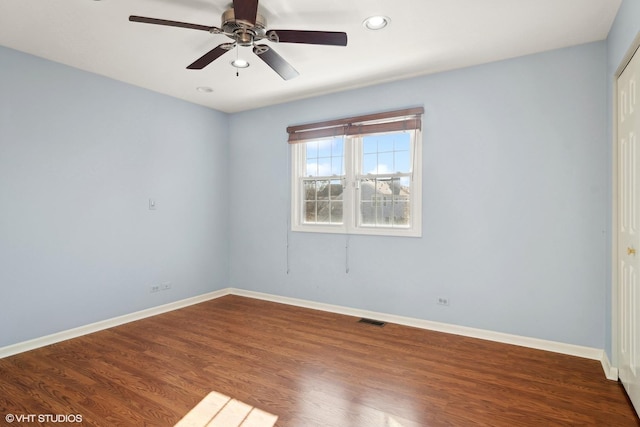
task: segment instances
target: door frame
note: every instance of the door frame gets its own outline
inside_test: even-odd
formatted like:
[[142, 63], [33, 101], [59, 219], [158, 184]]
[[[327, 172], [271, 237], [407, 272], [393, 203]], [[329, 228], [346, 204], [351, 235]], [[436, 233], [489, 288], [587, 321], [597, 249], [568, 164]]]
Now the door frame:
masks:
[[612, 100], [613, 104], [612, 113], [612, 186], [611, 249], [612, 253], [611, 264], [611, 274], [612, 278], [611, 287], [611, 325], [612, 333], [611, 338], [612, 366], [606, 374], [609, 379], [618, 380], [619, 352], [619, 335], [620, 331], [619, 318], [619, 297], [618, 292], [619, 282], [618, 265], [619, 265], [618, 242], [618, 195], [619, 185], [618, 174], [619, 170], [618, 145], [618, 80], [621, 75], [637, 51], [640, 53], [640, 31], [630, 45], [614, 74], [613, 79], [613, 87]]

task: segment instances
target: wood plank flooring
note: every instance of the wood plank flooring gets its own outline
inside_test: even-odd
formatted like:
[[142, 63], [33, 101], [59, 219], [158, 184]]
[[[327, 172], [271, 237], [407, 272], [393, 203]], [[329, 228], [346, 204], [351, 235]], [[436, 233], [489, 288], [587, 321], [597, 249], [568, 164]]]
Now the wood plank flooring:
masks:
[[361, 427], [492, 426], [640, 426], [639, 422], [619, 383], [606, 380], [599, 362], [531, 349], [389, 324], [379, 327], [357, 322], [356, 318], [235, 296], [225, 297], [0, 360], [0, 426], [8, 414], [81, 414], [83, 426], [172, 426], [213, 390], [278, 416], [277, 427]]

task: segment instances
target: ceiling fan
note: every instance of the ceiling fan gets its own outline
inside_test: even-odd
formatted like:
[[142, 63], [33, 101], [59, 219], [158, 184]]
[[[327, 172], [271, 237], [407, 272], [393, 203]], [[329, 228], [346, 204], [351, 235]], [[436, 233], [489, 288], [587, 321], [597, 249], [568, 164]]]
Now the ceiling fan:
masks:
[[291, 79], [299, 75], [297, 71], [268, 45], [255, 43], [264, 40], [277, 43], [294, 43], [341, 46], [347, 46], [347, 34], [343, 32], [296, 30], [266, 30], [266, 19], [258, 13], [258, 0], [233, 0], [233, 5], [222, 14], [222, 23], [221, 28], [168, 20], [131, 15], [129, 21], [207, 31], [213, 34], [223, 34], [230, 38], [232, 42], [223, 43], [206, 53], [187, 67], [187, 69], [202, 69], [227, 52], [237, 46], [252, 47], [254, 53], [285, 80]]

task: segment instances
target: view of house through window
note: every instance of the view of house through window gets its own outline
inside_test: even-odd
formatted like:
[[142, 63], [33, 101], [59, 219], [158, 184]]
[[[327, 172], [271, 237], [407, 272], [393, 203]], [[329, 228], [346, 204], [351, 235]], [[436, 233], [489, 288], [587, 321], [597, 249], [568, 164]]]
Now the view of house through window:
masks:
[[363, 226], [409, 227], [410, 223], [411, 167], [411, 134], [407, 132], [396, 132], [390, 134], [366, 136], [362, 138], [362, 150], [361, 169], [358, 176], [358, 180], [360, 207], [360, 221]]
[[[366, 234], [420, 236], [421, 232], [421, 196], [420, 192], [421, 152], [419, 141], [420, 128], [393, 130], [399, 126], [393, 126], [392, 130], [370, 133], [345, 131], [343, 135], [304, 139], [292, 144], [292, 230], [297, 231]], [[377, 124], [366, 129], [381, 130]]]
[[305, 158], [304, 171], [302, 180], [304, 196], [304, 211], [303, 218], [304, 223], [313, 224], [343, 224], [343, 197], [345, 177], [344, 156], [344, 143], [342, 138], [336, 138], [326, 140], [312, 141], [305, 144]]

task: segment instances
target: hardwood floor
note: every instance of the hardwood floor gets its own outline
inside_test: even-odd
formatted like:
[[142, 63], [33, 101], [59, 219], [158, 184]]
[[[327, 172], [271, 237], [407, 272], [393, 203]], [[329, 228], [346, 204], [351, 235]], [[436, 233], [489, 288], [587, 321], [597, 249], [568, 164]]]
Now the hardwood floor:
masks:
[[599, 362], [531, 349], [389, 324], [379, 327], [357, 322], [356, 318], [235, 296], [225, 297], [0, 360], [0, 425], [8, 414], [80, 414], [83, 426], [172, 426], [212, 390], [278, 416], [277, 427], [322, 427], [529, 426], [591, 425], [596, 426], [639, 426], [640, 424], [619, 383], [606, 380]]

